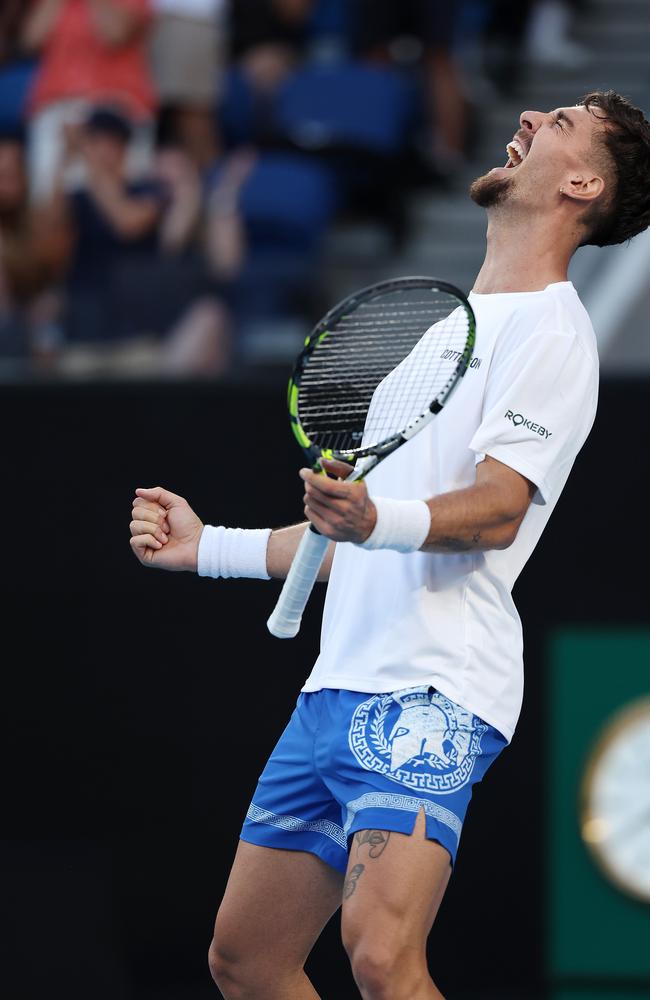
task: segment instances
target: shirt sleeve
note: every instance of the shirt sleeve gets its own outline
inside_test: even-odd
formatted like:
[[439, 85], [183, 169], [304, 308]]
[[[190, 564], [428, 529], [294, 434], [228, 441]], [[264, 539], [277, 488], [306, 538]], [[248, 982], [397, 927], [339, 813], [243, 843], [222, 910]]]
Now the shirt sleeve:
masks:
[[584, 349], [577, 335], [548, 332], [534, 335], [509, 352], [507, 343], [496, 346], [487, 382], [482, 421], [469, 444], [480, 462], [487, 454], [518, 472], [538, 487], [532, 502], [544, 505], [561, 490], [573, 463], [592, 426], [596, 410], [598, 387], [597, 363]]

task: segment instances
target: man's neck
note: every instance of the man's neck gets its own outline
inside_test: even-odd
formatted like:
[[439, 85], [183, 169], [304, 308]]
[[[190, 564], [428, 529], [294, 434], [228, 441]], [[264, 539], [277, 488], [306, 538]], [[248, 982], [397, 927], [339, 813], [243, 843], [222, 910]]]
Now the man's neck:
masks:
[[486, 256], [473, 287], [474, 292], [484, 294], [511, 292], [531, 292], [543, 290], [550, 283], [566, 281], [569, 262], [574, 251], [574, 243], [568, 240], [559, 227], [550, 227], [547, 219], [536, 220], [529, 218], [519, 225], [511, 221], [490, 219], [488, 223]]

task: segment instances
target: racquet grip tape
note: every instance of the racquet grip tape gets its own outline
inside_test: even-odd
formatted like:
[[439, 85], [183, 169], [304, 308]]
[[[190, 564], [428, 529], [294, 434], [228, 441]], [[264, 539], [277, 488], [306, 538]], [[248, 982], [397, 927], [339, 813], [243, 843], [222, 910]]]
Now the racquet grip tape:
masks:
[[275, 608], [267, 622], [270, 633], [279, 638], [293, 638], [299, 631], [303, 612], [329, 545], [329, 539], [307, 528], [304, 533], [291, 566]]

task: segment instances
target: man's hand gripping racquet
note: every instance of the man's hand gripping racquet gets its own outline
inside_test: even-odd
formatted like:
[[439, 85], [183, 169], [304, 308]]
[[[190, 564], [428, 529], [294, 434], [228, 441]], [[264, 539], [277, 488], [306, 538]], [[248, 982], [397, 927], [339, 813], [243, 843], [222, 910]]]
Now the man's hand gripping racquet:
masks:
[[[384, 281], [350, 295], [330, 311], [314, 328], [295, 364], [287, 395], [292, 429], [314, 471], [321, 471], [320, 459], [335, 459], [355, 465], [346, 482], [362, 480], [372, 468], [425, 427], [441, 410], [471, 362], [476, 332], [474, 312], [463, 293], [448, 283], [425, 277], [409, 277]], [[330, 541], [312, 526], [304, 533], [274, 611], [266, 624], [273, 635], [282, 638], [294, 637], [299, 630], [302, 615]]]

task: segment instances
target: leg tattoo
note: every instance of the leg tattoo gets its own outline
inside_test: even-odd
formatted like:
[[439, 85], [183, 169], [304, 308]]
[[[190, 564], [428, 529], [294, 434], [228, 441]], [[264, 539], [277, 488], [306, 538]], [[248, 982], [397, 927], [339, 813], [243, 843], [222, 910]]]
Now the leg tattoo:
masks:
[[365, 869], [364, 864], [355, 864], [351, 870], [344, 884], [343, 893], [344, 899], [348, 899], [354, 892], [356, 888], [358, 880]]
[[[356, 846], [357, 856], [364, 845], [368, 847], [368, 858], [373, 859], [380, 857], [387, 845], [390, 838], [390, 832], [378, 830], [364, 830], [354, 834], [354, 842]], [[356, 863], [350, 870], [344, 883], [343, 894], [344, 899], [349, 899], [356, 889], [358, 881], [366, 866], [361, 863]]]
[[363, 845], [369, 845], [369, 858], [375, 858], [380, 857], [387, 845], [390, 838], [390, 832], [378, 830], [365, 830], [357, 833], [354, 838], [357, 848], [357, 854]]

